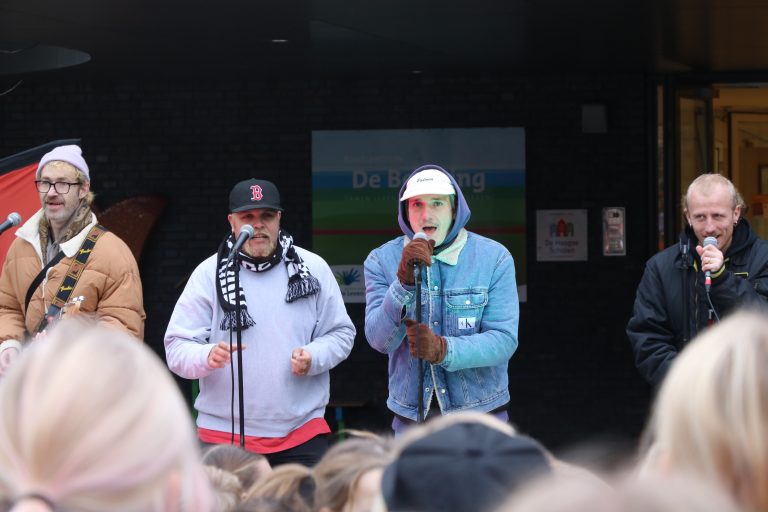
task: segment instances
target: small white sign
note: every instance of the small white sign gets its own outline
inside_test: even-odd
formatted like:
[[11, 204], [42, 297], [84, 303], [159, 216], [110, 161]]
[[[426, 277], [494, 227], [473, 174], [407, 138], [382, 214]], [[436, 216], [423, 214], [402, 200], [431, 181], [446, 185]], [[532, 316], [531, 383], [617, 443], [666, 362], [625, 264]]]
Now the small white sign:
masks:
[[537, 261], [587, 261], [588, 257], [587, 242], [587, 209], [576, 209], [572, 210], [536, 210], [536, 231]]
[[345, 303], [365, 303], [365, 289], [363, 265], [332, 265], [331, 269], [342, 293], [343, 299]]

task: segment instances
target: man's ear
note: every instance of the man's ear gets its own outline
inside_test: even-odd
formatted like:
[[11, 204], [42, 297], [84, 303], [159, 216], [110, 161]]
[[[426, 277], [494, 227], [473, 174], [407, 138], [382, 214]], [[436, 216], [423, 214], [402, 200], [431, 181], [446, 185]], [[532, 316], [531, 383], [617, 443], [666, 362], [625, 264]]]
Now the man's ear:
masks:
[[741, 216], [742, 206], [741, 204], [738, 204], [734, 210], [735, 223], [733, 224], [737, 223]]
[[230, 225], [232, 233], [236, 232], [235, 231], [235, 228], [233, 222], [233, 216], [230, 212], [230, 214], [228, 214], [227, 219]]
[[88, 193], [90, 190], [90, 182], [88, 181], [84, 181], [86, 182], [81, 183], [79, 188], [78, 197], [81, 199], [85, 198]]

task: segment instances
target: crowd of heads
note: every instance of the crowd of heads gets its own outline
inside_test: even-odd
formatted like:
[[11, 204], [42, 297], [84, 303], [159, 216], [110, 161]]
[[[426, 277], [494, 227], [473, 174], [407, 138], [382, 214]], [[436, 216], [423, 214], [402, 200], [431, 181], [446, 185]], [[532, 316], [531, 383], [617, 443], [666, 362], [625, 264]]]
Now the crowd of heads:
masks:
[[186, 404], [162, 362], [144, 344], [124, 332], [102, 327], [80, 317], [66, 319], [26, 350], [0, 383], [0, 511], [224, 511], [359, 512], [380, 511], [571, 512], [768, 511], [768, 320], [764, 315], [741, 311], [696, 338], [678, 357], [657, 395], [639, 456], [619, 475], [597, 475], [557, 459], [538, 442], [488, 414], [458, 413], [412, 427], [397, 439], [366, 432], [346, 432], [347, 439], [335, 442], [314, 468], [290, 463], [271, 468], [264, 457], [227, 444], [201, 448]]

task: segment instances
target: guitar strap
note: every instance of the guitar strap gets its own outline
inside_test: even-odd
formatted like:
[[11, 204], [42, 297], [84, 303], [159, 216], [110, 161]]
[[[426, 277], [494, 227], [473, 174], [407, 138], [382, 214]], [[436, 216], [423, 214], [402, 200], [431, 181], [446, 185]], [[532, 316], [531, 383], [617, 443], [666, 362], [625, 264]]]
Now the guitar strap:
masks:
[[26, 315], [31, 299], [37, 289], [45, 278], [49, 269], [55, 266], [64, 257], [64, 253], [60, 250], [53, 259], [51, 259], [48, 263], [38, 274], [32, 282], [29, 287], [26, 294], [24, 308], [24, 315]]
[[68, 301], [84, 269], [86, 263], [94, 247], [100, 236], [107, 232], [106, 228], [98, 224], [92, 227], [72, 261], [60, 287], [47, 312], [44, 316], [36, 330], [36, 334], [42, 332], [57, 315]]

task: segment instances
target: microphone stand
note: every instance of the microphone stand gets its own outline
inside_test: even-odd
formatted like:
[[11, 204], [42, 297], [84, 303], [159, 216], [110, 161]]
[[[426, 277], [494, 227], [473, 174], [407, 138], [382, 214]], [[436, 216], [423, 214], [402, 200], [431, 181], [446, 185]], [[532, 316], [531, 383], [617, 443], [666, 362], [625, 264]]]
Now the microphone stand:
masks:
[[239, 256], [236, 252], [233, 256], [235, 267], [234, 285], [236, 292], [235, 302], [236, 314], [236, 323], [235, 321], [237, 351], [238, 373], [238, 388], [239, 410], [239, 443], [241, 447], [245, 447], [244, 420], [243, 381], [242, 346], [242, 319], [240, 313], [240, 293], [236, 293], [240, 289], [239, 282], [239, 275], [240, 269], [239, 260]]
[[[418, 399], [417, 410], [417, 423], [424, 423], [424, 402], [423, 398], [424, 380], [424, 361], [420, 356], [417, 361], [419, 369], [418, 391], [417, 395]], [[417, 262], [414, 266], [414, 275], [416, 299], [416, 307], [415, 314], [417, 322], [422, 322], [421, 277], [421, 267]], [[416, 347], [417, 355], [421, 353], [418, 338]]]

